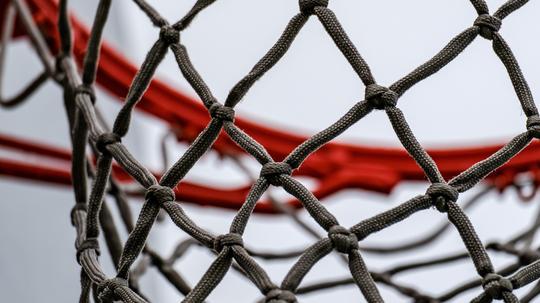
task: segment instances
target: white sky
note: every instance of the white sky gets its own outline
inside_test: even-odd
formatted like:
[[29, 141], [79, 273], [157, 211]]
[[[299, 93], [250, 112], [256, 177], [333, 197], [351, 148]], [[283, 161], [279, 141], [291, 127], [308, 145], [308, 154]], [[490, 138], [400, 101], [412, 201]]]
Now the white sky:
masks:
[[[504, 142], [525, 129], [525, 119], [504, 68], [494, 53], [489, 42], [479, 37], [467, 50], [440, 72], [410, 89], [398, 103], [420, 142], [428, 146], [453, 146]], [[74, 232], [69, 222], [72, 194], [70, 190], [1, 178], [0, 184], [3, 200], [0, 205], [0, 243], [9, 243], [0, 247], [0, 293], [20, 302], [74, 302], [78, 294], [78, 266], [74, 260]], [[238, 107], [238, 114], [269, 125], [310, 134], [332, 123], [363, 96], [364, 87], [317, 20], [313, 17], [301, 32], [287, 55], [252, 88]], [[476, 13], [468, 1], [442, 0], [408, 0], [350, 1], [334, 0], [330, 5], [371, 69], [378, 82], [387, 86], [435, 54], [454, 36], [473, 23]], [[255, 1], [218, 1], [201, 14], [181, 37], [196, 67], [219, 99], [223, 100], [232, 86], [243, 77], [276, 40], [288, 21], [298, 11], [297, 0]], [[14, 110], [0, 112], [1, 133], [16, 134], [62, 146], [69, 146], [60, 89], [50, 83], [26, 104]], [[540, 9], [539, 2], [531, 2], [504, 20], [501, 31], [520, 63], [534, 95], [540, 84], [539, 36], [540, 27], [535, 26]], [[106, 29], [106, 38], [127, 56], [139, 64], [159, 33], [131, 1], [114, 1], [111, 17]], [[515, 201], [515, 193], [510, 191], [501, 196], [492, 194], [486, 203], [472, 211], [471, 218], [482, 240], [503, 239], [526, 226], [535, 208]], [[352, 190], [340, 193], [323, 201], [345, 227], [396, 205], [426, 190], [426, 184], [404, 184], [387, 196]], [[286, 250], [305, 246], [314, 242], [287, 220], [277, 217], [255, 216], [248, 226], [244, 241], [259, 249]], [[470, 261], [455, 264], [398, 276], [400, 282], [419, 287], [430, 294], [438, 294], [476, 275]], [[158, 141], [164, 125], [145, 115], [136, 115], [135, 123], [126, 140], [128, 147], [149, 167], [160, 168]], [[434, 210], [428, 210], [368, 239], [366, 243], [390, 244], [428, 232], [445, 218]], [[399, 145], [384, 114], [375, 113], [348, 130], [339, 140], [366, 144]], [[381, 270], [402, 262], [464, 250], [456, 232], [452, 231], [428, 248], [391, 258], [365, 254], [369, 269]], [[186, 177], [192, 180], [207, 180], [218, 185], [244, 184], [246, 178], [229, 163], [210, 153]], [[11, 59], [7, 71], [6, 94], [12, 92], [36, 70], [37, 62], [24, 42], [18, 42], [8, 53]], [[223, 282], [209, 297], [209, 302], [252, 302], [261, 297], [250, 283], [231, 270]], [[196, 222], [216, 233], [226, 233], [234, 212], [185, 205], [186, 211]], [[203, 248], [195, 248], [176, 267], [194, 285], [214, 258]], [[363, 302], [358, 288], [351, 286], [299, 297], [302, 302]], [[172, 224], [167, 222], [154, 228], [149, 241], [167, 255], [178, 240], [187, 237]], [[320, 262], [306, 278], [306, 283], [331, 278], [348, 276], [347, 270], [333, 254]], [[144, 284], [154, 302], [178, 302], [181, 297], [156, 273], [144, 279]], [[155, 0], [150, 2], [171, 21], [179, 19], [195, 1]], [[158, 70], [159, 76], [180, 89], [193, 93], [181, 75], [170, 54]], [[292, 262], [261, 262], [278, 285]], [[93, 17], [95, 2], [78, 0], [72, 3], [79, 16], [89, 24]], [[107, 94], [99, 92], [99, 103], [112, 120], [119, 107]], [[404, 302], [408, 301], [387, 288], [380, 287], [387, 302]], [[175, 159], [186, 147], [170, 141], [170, 151]], [[511, 259], [494, 254], [495, 265], [499, 268]], [[476, 294], [477, 289], [452, 302], [462, 302]], [[492, 12], [504, 2], [488, 1]], [[111, 267], [106, 255], [102, 259], [111, 274]]]

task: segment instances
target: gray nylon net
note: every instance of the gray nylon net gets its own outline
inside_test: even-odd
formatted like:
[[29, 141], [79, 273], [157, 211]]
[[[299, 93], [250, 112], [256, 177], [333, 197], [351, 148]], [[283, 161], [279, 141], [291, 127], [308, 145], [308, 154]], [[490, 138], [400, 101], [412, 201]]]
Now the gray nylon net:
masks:
[[[148, 302], [138, 286], [139, 278], [149, 266], [154, 266], [184, 296], [183, 302], [203, 302], [231, 268], [246, 276], [261, 291], [262, 303], [295, 303], [299, 295], [340, 285], [356, 284], [367, 302], [384, 302], [376, 285], [384, 284], [416, 302], [444, 302], [470, 289], [481, 285], [483, 289], [471, 302], [490, 302], [495, 299], [507, 302], [531, 302], [540, 292], [538, 283], [519, 300], [513, 291], [536, 281], [540, 276], [539, 252], [530, 245], [540, 223], [540, 219], [532, 222], [531, 227], [508, 241], [482, 244], [464, 210], [495, 188], [488, 186], [461, 207], [457, 203], [460, 194], [474, 187], [485, 177], [516, 155], [534, 139], [540, 137], [540, 119], [530, 91], [512, 51], [498, 31], [504, 18], [528, 2], [524, 0], [509, 0], [491, 15], [484, 0], [470, 0], [478, 15], [472, 26], [457, 35], [436, 55], [404, 77], [387, 87], [377, 84], [368, 66], [346, 34], [333, 12], [327, 8], [328, 0], [299, 0], [299, 13], [292, 18], [279, 39], [250, 72], [233, 87], [224, 102], [219, 102], [191, 63], [185, 47], [180, 41], [180, 33], [188, 27], [195, 17], [215, 1], [198, 0], [190, 11], [178, 22], [171, 24], [143, 0], [133, 0], [161, 32], [147, 55], [131, 85], [123, 106], [110, 129], [100, 120], [93, 89], [103, 29], [107, 20], [111, 0], [99, 0], [81, 75], [77, 70], [72, 55], [71, 30], [67, 11], [68, 0], [61, 0], [58, 27], [61, 39], [61, 48], [57, 57], [50, 54], [39, 31], [34, 27], [24, 0], [13, 0], [12, 5], [29, 26], [29, 33], [46, 69], [19, 97], [3, 102], [8, 106], [19, 103], [47, 78], [52, 77], [62, 86], [71, 130], [73, 153], [72, 175], [76, 202], [71, 217], [76, 233], [77, 260], [81, 266], [81, 302], [98, 301]], [[444, 180], [436, 164], [417, 141], [396, 101], [412, 86], [435, 73], [455, 58], [478, 36], [492, 41], [493, 49], [506, 68], [527, 119], [525, 131], [514, 138], [497, 152], [448, 181]], [[280, 162], [274, 160], [260, 144], [236, 126], [234, 109], [253, 84], [279, 61], [309, 18], [317, 18], [365, 85], [365, 100], [357, 103], [335, 123], [305, 141]], [[307, 188], [290, 175], [308, 156], [375, 110], [384, 111], [403, 146], [422, 169], [431, 184], [427, 191], [397, 206], [349, 227], [343, 227]], [[168, 51], [173, 53], [180, 71], [197, 93], [212, 118], [210, 122], [173, 166], [158, 180], [130, 154], [121, 141], [128, 131], [132, 112], [151, 81], [156, 69]], [[243, 204], [232, 221], [229, 232], [216, 236], [200, 227], [185, 214], [181, 204], [176, 202], [173, 190], [203, 154], [208, 151], [223, 129], [227, 136], [258, 161], [262, 167]], [[285, 206], [275, 203], [279, 210], [288, 215], [317, 238], [315, 243], [303, 250], [283, 253], [265, 253], [253, 251], [245, 246], [242, 237], [256, 203], [270, 186], [280, 187], [300, 201], [313, 220], [328, 233], [322, 238]], [[383, 272], [370, 271], [362, 259], [363, 252], [384, 254], [416, 248], [431, 242], [451, 226], [458, 231], [466, 250], [462, 253], [394, 267]], [[439, 296], [430, 295], [423, 290], [411, 288], [396, 281], [395, 276], [407, 271], [471, 258], [479, 278], [464, 283]], [[414, 213], [434, 208], [448, 218], [448, 222], [425, 237], [394, 247], [359, 247], [359, 242], [371, 235], [405, 219]], [[165, 212], [179, 228], [192, 237], [178, 245], [171, 256], [163, 257], [146, 244], [147, 237], [160, 212]], [[197, 284], [190, 286], [172, 266], [193, 245], [203, 246], [215, 253], [216, 258]], [[314, 265], [333, 251], [339, 252], [350, 269], [351, 277], [308, 285], [301, 285], [302, 280]], [[111, 175], [111, 165], [114, 160], [146, 190], [145, 200], [137, 220], [133, 222], [125, 194]], [[271, 259], [297, 258], [281, 283], [274, 282], [257, 262], [256, 258]], [[106, 276], [100, 265], [98, 235], [104, 235], [109, 252], [117, 270], [116, 277]], [[122, 243], [108, 205], [103, 202], [107, 195], [115, 200], [125, 226], [130, 233], [126, 241]], [[515, 263], [496, 271], [486, 250], [500, 251], [516, 256]], [[98, 159], [94, 166], [85, 152], [89, 144]], [[89, 176], [93, 180], [89, 193], [87, 187]]]

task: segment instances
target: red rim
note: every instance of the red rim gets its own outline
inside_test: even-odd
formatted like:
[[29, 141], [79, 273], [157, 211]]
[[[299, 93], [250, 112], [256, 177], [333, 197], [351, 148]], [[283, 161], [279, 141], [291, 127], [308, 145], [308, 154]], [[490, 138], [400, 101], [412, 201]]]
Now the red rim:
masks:
[[[296, 175], [313, 177], [319, 181], [314, 193], [319, 199], [347, 188], [358, 188], [388, 194], [399, 182], [407, 180], [425, 180], [423, 172], [403, 149], [335, 143], [329, 143], [304, 161]], [[154, 79], [142, 99], [137, 108], [154, 116], [168, 123], [172, 129], [182, 129], [182, 135], [177, 138], [182, 141], [191, 141], [203, 130], [209, 120], [209, 115], [199, 100], [171, 87], [158, 79]], [[104, 41], [100, 58], [97, 81], [100, 86], [122, 101], [138, 68]], [[445, 178], [450, 178], [465, 170], [475, 163], [488, 157], [502, 147], [502, 145], [491, 145], [474, 147], [428, 150]], [[239, 117], [235, 123], [264, 146], [275, 159], [283, 159], [286, 155], [307, 138], [280, 130], [266, 127]], [[237, 208], [241, 205], [248, 190], [247, 186], [239, 188], [218, 190], [204, 185], [182, 182], [180, 186], [179, 198], [188, 202], [230, 208]], [[55, 51], [58, 41], [56, 26], [57, 3], [53, 0], [27, 0], [32, 10], [34, 19], [40, 30], [44, 34], [51, 49]], [[493, 180], [495, 176], [504, 176], [503, 180], [512, 180], [515, 175], [521, 172], [535, 170], [539, 159], [540, 143], [536, 140], [509, 162], [487, 178]], [[89, 30], [72, 15], [74, 38], [74, 52], [77, 63], [82, 64], [86, 43], [89, 37]], [[225, 136], [220, 136], [213, 148], [220, 153], [242, 153], [240, 149]], [[261, 203], [256, 210], [264, 212], [273, 212], [273, 208], [267, 203]], [[12, 169], [0, 169], [1, 174], [17, 175]], [[289, 201], [293, 206], [300, 207], [297, 201]], [[19, 25], [17, 34], [23, 34]], [[5, 163], [1, 163], [0, 168], [7, 167]]]

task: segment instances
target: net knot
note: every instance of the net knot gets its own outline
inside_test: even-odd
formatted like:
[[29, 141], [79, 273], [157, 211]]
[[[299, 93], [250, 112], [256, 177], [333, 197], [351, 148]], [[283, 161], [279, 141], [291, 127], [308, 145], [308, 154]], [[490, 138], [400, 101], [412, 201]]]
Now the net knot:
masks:
[[167, 25], [162, 27], [161, 26], [160, 35], [160, 39], [168, 45], [175, 44], [179, 42], [180, 40], [180, 32], [172, 26]]
[[513, 290], [513, 286], [510, 280], [499, 275], [494, 273], [488, 273], [483, 279], [482, 285], [486, 293], [487, 294], [494, 299], [499, 300], [503, 299], [503, 292], [507, 291], [510, 292]]
[[530, 134], [536, 138], [540, 138], [540, 117], [537, 115], [532, 115], [527, 118], [526, 126]]
[[329, 2], [328, 0], [299, 0], [300, 11], [305, 14], [309, 15], [314, 13], [314, 9], [317, 7], [327, 7]]
[[426, 192], [426, 193], [432, 200], [433, 205], [441, 212], [446, 212], [448, 209], [447, 201], [451, 201], [455, 202], [458, 199], [459, 193], [455, 188], [446, 183], [432, 183]]
[[383, 109], [389, 106], [396, 106], [398, 98], [398, 94], [386, 87], [376, 84], [368, 84], [365, 89], [365, 98], [371, 106], [377, 109]]
[[108, 154], [109, 152], [106, 147], [111, 144], [115, 144], [116, 143], [121, 142], [121, 137], [118, 135], [114, 133], [104, 133], [100, 135], [99, 135], [96, 141], [96, 148], [100, 153], [104, 154]]
[[116, 278], [106, 279], [98, 284], [97, 289], [98, 297], [101, 302], [108, 303], [112, 303], [116, 299], [115, 290], [119, 288], [127, 288], [128, 284], [127, 280], [121, 278], [115, 277]]
[[349, 231], [349, 229], [339, 225], [335, 225], [330, 228], [328, 232], [328, 236], [336, 250], [339, 252], [346, 254], [350, 253], [353, 250], [358, 249], [358, 240], [357, 236]]
[[233, 108], [221, 105], [221, 104], [216, 102], [211, 105], [209, 109], [210, 115], [212, 118], [217, 119], [224, 121], [228, 121], [233, 122], [234, 120], [235, 112]]
[[496, 17], [492, 16], [488, 14], [482, 14], [478, 16], [474, 22], [474, 26], [478, 26], [480, 30], [479, 33], [483, 38], [490, 40], [493, 38], [493, 32], [497, 32], [500, 28], [502, 23], [500, 19]]
[[267, 293], [265, 299], [264, 303], [294, 303], [298, 302], [293, 292], [287, 290], [283, 290], [278, 288], [274, 288]]
[[77, 249], [76, 255], [76, 259], [79, 264], [80, 264], [80, 260], [81, 254], [85, 251], [89, 249], [93, 249], [96, 253], [98, 255], [100, 255], [99, 243], [97, 239], [98, 238], [93, 237], [92, 238], [88, 238], [83, 241], [79, 246]]
[[270, 162], [265, 164], [264, 164], [262, 168], [260, 173], [260, 177], [265, 177], [272, 185], [277, 186], [281, 186], [280, 178], [278, 178], [282, 175], [292, 175], [292, 170], [291, 166], [287, 163], [283, 162]]
[[225, 246], [243, 246], [243, 240], [240, 234], [234, 233], [227, 233], [229, 234], [225, 234], [217, 236], [214, 241], [214, 248], [217, 252], [221, 252]]
[[169, 187], [156, 184], [151, 186], [147, 189], [145, 196], [145, 199], [159, 204], [160, 206], [165, 203], [175, 201], [175, 195], [174, 190]]
[[93, 105], [94, 103], [95, 105], [96, 98], [94, 89], [90, 86], [85, 84], [81, 84], [74, 89], [74, 93], [77, 95], [81, 94], [85, 94], [88, 95]]

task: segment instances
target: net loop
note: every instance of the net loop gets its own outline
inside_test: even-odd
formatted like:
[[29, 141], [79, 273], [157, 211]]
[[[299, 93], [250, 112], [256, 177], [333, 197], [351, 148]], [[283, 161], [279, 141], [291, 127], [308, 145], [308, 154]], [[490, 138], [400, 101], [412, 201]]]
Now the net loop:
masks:
[[331, 240], [334, 247], [337, 251], [345, 254], [349, 254], [353, 250], [358, 249], [358, 240], [357, 236], [348, 229], [342, 226], [338, 225], [334, 225], [329, 229], [328, 234], [329, 239]]
[[96, 147], [96, 148], [100, 153], [105, 154], [109, 154], [109, 151], [107, 150], [107, 146], [113, 144], [121, 142], [121, 138], [118, 134], [112, 133], [102, 133], [97, 139], [95, 143]]
[[284, 162], [270, 162], [265, 164], [264, 164], [262, 168], [260, 173], [260, 177], [266, 178], [272, 185], [276, 186], [280, 186], [281, 182], [279, 177], [282, 175], [292, 175], [292, 167], [288, 163]]
[[365, 89], [365, 98], [368, 103], [374, 108], [382, 110], [389, 106], [395, 106], [399, 97], [397, 93], [393, 91], [386, 87], [376, 84], [368, 84]]
[[266, 295], [264, 303], [296, 303], [298, 302], [293, 292], [286, 290], [284, 290], [277, 288], [270, 290]]
[[233, 108], [226, 106], [216, 102], [211, 105], [209, 109], [210, 115], [212, 118], [217, 119], [224, 121], [226, 121], [233, 122], [234, 120], [235, 112]]
[[485, 276], [483, 280], [482, 285], [486, 293], [487, 294], [494, 299], [499, 300], [503, 299], [503, 292], [510, 292], [513, 290], [513, 286], [510, 280], [505, 278], [498, 274], [490, 273]]
[[173, 27], [169, 25], [164, 25], [166, 26], [161, 27], [160, 34], [160, 40], [164, 42], [168, 45], [176, 44], [179, 43], [180, 39], [180, 32], [176, 29]]
[[167, 202], [170, 202], [175, 201], [175, 195], [174, 191], [170, 187], [158, 185], [157, 184], [149, 187], [146, 192], [145, 197], [146, 200], [154, 202], [160, 205], [160, 206]]
[[80, 84], [82, 85], [77, 86], [74, 91], [75, 95], [84, 94], [88, 95], [93, 105], [94, 103], [95, 105], [96, 98], [94, 89], [90, 86], [85, 84]]
[[88, 238], [83, 241], [79, 246], [77, 249], [76, 256], [77, 261], [80, 265], [80, 260], [81, 254], [85, 251], [89, 249], [92, 249], [97, 253], [95, 254], [100, 255], [100, 251], [98, 239], [94, 237], [90, 238]]
[[121, 288], [128, 287], [128, 283], [125, 279], [114, 277], [115, 278], [106, 279], [99, 283], [97, 287], [98, 298], [105, 303], [112, 303], [116, 299], [115, 290]]
[[327, 7], [329, 2], [328, 0], [301, 0], [299, 1], [300, 11], [303, 13], [309, 15], [313, 14], [316, 7]]
[[500, 28], [502, 24], [501, 20], [499, 18], [492, 16], [488, 14], [482, 14], [478, 16], [474, 22], [474, 26], [478, 26], [480, 30], [479, 33], [482, 37], [486, 39], [491, 40], [493, 39], [493, 33], [498, 31]]
[[530, 134], [536, 138], [540, 138], [540, 116], [536, 115], [532, 115], [527, 118], [526, 126]]
[[446, 183], [432, 183], [426, 192], [427, 195], [431, 197], [433, 205], [441, 212], [447, 212], [448, 209], [447, 202], [451, 201], [456, 202], [459, 196], [459, 192], [455, 188], [451, 186]]
[[214, 248], [218, 253], [222, 251], [224, 247], [229, 246], [229, 247], [234, 246], [242, 246], [243, 248], [243, 240], [241, 235], [236, 233], [227, 233], [229, 234], [225, 234], [217, 236], [214, 241]]

